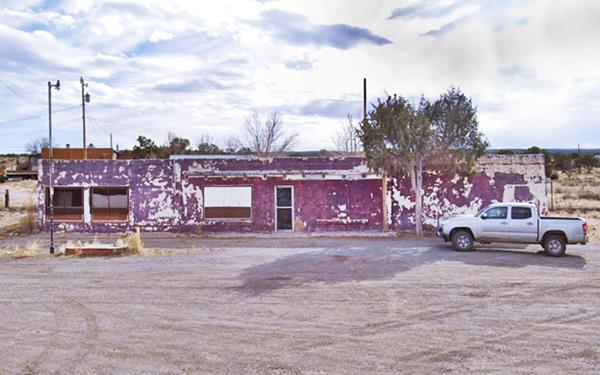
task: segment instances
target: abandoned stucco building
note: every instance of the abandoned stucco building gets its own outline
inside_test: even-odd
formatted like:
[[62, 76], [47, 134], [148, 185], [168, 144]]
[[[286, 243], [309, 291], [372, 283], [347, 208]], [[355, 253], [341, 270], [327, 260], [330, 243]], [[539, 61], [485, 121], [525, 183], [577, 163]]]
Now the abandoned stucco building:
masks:
[[[413, 228], [414, 223], [414, 198], [407, 179], [399, 177], [385, 179], [369, 170], [365, 159], [360, 157], [297, 157], [263, 158], [236, 156], [181, 156], [166, 160], [55, 160], [53, 165], [55, 229], [67, 231], [119, 232], [134, 230], [137, 226], [146, 231], [200, 232], [347, 231], [378, 231]], [[453, 212], [472, 212], [493, 201], [533, 201], [546, 211], [546, 195], [543, 155], [497, 155], [480, 158], [474, 174], [449, 176], [439, 172], [430, 172], [425, 177], [424, 211], [426, 224], [434, 226], [439, 216]], [[39, 217], [43, 228], [48, 229], [48, 160], [43, 160], [39, 169]]]

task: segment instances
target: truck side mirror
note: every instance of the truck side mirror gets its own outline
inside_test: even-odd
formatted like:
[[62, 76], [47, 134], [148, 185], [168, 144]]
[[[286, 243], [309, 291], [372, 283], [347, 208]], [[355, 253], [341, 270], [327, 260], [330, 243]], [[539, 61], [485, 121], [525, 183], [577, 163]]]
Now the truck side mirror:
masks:
[[484, 220], [488, 218], [488, 214], [487, 213], [483, 213], [479, 216], [482, 217], [480, 218]]

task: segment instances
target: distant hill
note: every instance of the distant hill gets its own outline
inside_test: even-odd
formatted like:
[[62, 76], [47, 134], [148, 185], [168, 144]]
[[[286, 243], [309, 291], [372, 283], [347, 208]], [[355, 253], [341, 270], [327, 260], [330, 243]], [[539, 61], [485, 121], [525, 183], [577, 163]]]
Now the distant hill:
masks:
[[[577, 148], [548, 148], [544, 149], [551, 154], [569, 154], [578, 152]], [[525, 148], [494, 148], [486, 150], [488, 154], [495, 154], [501, 150], [511, 150], [516, 154], [523, 153]], [[595, 155], [600, 154], [600, 149], [583, 149], [578, 150], [583, 154], [593, 154]]]

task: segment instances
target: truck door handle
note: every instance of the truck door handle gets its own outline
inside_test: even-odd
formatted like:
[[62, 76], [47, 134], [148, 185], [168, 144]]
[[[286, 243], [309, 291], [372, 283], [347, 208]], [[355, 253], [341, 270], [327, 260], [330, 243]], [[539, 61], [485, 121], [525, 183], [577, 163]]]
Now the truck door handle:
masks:
[[533, 222], [529, 222], [528, 221], [527, 225], [531, 226], [535, 224]]
[[505, 221], [504, 221], [499, 224], [506, 225], [509, 223]]

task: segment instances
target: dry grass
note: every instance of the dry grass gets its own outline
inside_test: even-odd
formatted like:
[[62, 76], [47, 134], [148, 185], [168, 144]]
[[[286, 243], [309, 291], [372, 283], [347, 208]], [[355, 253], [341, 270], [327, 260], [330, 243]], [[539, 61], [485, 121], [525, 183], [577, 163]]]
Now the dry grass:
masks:
[[19, 244], [12, 244], [5, 246], [0, 249], [0, 257], [10, 257], [18, 259], [29, 257], [42, 255], [46, 255], [47, 251], [42, 249], [38, 241], [30, 241], [23, 245]]
[[10, 201], [10, 208], [4, 208], [4, 194], [2, 190], [0, 213], [0, 236], [30, 234], [38, 231], [37, 203], [36, 205], [35, 195], [37, 183], [36, 181], [20, 181], [2, 184], [2, 189], [8, 189], [13, 192], [21, 191], [21, 194], [15, 193], [15, 195]]
[[139, 229], [140, 228], [137, 228], [135, 233], [129, 234], [125, 237], [124, 241], [129, 251], [134, 254], [141, 254], [144, 248], [144, 246], [141, 237], [141, 233]]
[[600, 191], [596, 192], [597, 191], [583, 190], [581, 191], [580, 191], [578, 195], [579, 199], [583, 199], [600, 201]]
[[[549, 214], [557, 216], [563, 215], [568, 216], [573, 216], [585, 218], [590, 225], [590, 237], [593, 239], [600, 239], [600, 168], [596, 168], [592, 173], [584, 173], [580, 174], [572, 173], [569, 175], [563, 173], [559, 173], [559, 180], [554, 182], [554, 208]], [[550, 192], [548, 188], [548, 200], [550, 203]]]
[[5, 210], [0, 215], [0, 236], [28, 234], [34, 233], [38, 231], [38, 226], [37, 211], [30, 209], [25, 210]]

